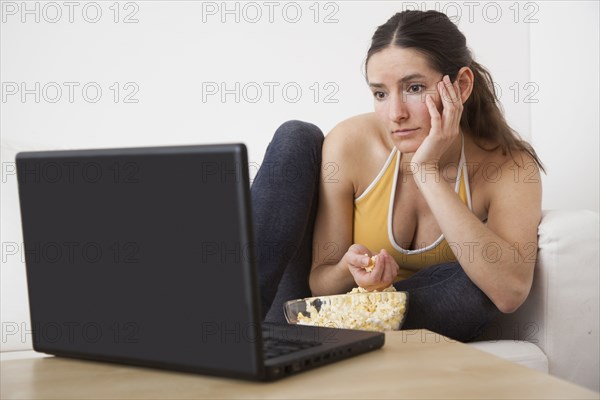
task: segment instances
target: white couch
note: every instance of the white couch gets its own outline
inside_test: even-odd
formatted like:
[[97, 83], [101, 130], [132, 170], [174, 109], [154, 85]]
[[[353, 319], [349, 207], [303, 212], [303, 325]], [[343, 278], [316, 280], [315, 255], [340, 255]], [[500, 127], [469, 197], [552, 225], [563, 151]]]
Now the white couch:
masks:
[[[539, 252], [532, 291], [526, 303], [515, 313], [502, 316], [473, 346], [527, 366], [556, 375], [599, 392], [599, 216], [597, 212], [581, 210], [545, 210], [539, 229]], [[2, 339], [0, 346], [2, 359], [41, 356], [31, 350], [31, 339], [21, 233], [16, 178], [14, 174], [14, 154], [25, 148], [2, 140], [2, 169], [2, 241], [1, 296]], [[27, 146], [26, 150], [36, 150], [35, 146]]]
[[527, 300], [515, 313], [503, 315], [486, 330], [481, 340], [470, 345], [501, 357], [554, 375], [600, 392], [599, 311], [600, 260], [599, 255], [599, 213], [585, 210], [545, 210], [538, 231], [539, 249], [532, 290]]

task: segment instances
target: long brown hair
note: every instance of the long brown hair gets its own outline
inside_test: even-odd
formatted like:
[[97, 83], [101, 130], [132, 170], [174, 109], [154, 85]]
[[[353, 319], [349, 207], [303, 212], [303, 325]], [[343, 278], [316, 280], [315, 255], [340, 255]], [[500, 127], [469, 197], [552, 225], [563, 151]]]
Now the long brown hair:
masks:
[[[409, 10], [395, 14], [384, 24], [378, 27], [372, 38], [371, 46], [368, 51], [365, 63], [365, 77], [368, 61], [372, 55], [391, 46], [415, 49], [426, 57], [431, 67], [455, 80], [460, 69], [464, 66], [470, 67], [474, 75], [473, 91], [464, 105], [460, 123], [461, 129], [469, 133], [480, 148], [487, 151], [493, 151], [500, 147], [503, 155], [509, 154], [513, 158], [513, 150], [524, 151], [532, 157], [540, 169], [545, 172], [543, 165], [532, 146], [520, 137], [518, 133], [509, 126], [503, 115], [491, 75], [487, 69], [474, 60], [466, 44], [466, 38], [445, 14], [432, 10], [426, 11]], [[490, 149], [482, 146], [483, 139], [497, 145]]]

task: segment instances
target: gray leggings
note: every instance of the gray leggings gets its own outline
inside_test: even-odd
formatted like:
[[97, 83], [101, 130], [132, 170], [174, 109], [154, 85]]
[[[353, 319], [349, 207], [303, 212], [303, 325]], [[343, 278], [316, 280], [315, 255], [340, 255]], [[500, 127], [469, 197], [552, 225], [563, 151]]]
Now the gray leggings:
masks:
[[[316, 125], [300, 121], [288, 121], [279, 127], [267, 149], [264, 159], [251, 187], [251, 192], [263, 317], [269, 322], [284, 323], [283, 304], [288, 300], [311, 296], [308, 282], [312, 253], [312, 237], [317, 206], [321, 163], [321, 151], [324, 135]], [[431, 266], [394, 285], [397, 290], [407, 291], [409, 295], [409, 307], [403, 329], [416, 329], [425, 328], [460, 341], [468, 341], [479, 335], [483, 328], [499, 314], [498, 310], [485, 294], [469, 279], [458, 262]]]

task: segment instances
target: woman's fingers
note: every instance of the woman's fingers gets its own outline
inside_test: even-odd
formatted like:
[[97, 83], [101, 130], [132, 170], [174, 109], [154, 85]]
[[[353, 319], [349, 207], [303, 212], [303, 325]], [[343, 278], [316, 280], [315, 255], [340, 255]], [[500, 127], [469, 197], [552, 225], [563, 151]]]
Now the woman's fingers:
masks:
[[460, 96], [460, 92], [457, 79], [453, 84], [448, 75], [444, 75], [442, 81], [438, 82], [438, 86], [442, 100], [443, 109], [442, 112], [443, 116], [440, 123], [441, 127], [440, 133], [443, 135], [449, 135], [453, 137], [458, 134], [461, 114], [462, 114], [463, 105]]
[[368, 266], [371, 252], [364, 246], [357, 244], [353, 244], [349, 249], [347, 253], [347, 259], [348, 263], [355, 267], [363, 268]]
[[441, 117], [439, 112], [431, 96], [432, 95], [426, 95], [426, 103], [431, 119], [431, 132], [437, 132], [439, 129], [441, 122]]
[[367, 253], [363, 254], [360, 254], [354, 255], [353, 260], [354, 258], [354, 262], [353, 264], [357, 267], [359, 267], [364, 268], [368, 266], [370, 259], [370, 258]]
[[385, 250], [382, 250], [378, 256], [375, 267], [371, 273], [367, 277], [371, 286], [371, 289], [381, 290], [388, 287], [393, 281], [397, 273], [397, 267], [394, 261]]
[[380, 259], [381, 257], [384, 264], [384, 272], [382, 275], [382, 280], [381, 278], [382, 283], [387, 285], [388, 281], [389, 283], [391, 279], [391, 274], [393, 266], [390, 261], [388, 255], [382, 252], [381, 256], [380, 254]]
[[446, 103], [453, 104], [457, 102], [458, 100], [457, 92], [455, 91], [455, 87], [453, 83], [451, 81], [448, 75], [443, 76], [442, 85], [442, 89], [443, 91], [442, 96], [442, 100], [446, 100]]
[[356, 254], [363, 255], [366, 253], [370, 254], [371, 253], [369, 249], [363, 245], [355, 243], [356, 244], [353, 244], [349, 247], [348, 252], [351, 253]]
[[455, 95], [456, 103], [457, 101], [458, 105], [462, 105], [462, 101], [459, 83], [458, 78], [453, 84], [453, 88]]
[[382, 255], [384, 258], [386, 265], [386, 272], [384, 278], [383, 276], [383, 280], [387, 285], [392, 284], [394, 280], [398, 273], [398, 267], [394, 260], [391, 257], [385, 250], [382, 250]]
[[381, 255], [378, 255], [377, 259], [376, 260], [374, 268], [371, 272], [371, 276], [373, 284], [380, 282], [384, 272], [385, 267], [382, 258], [381, 260]]
[[[395, 261], [383, 248], [377, 256], [374, 267], [370, 272], [364, 268], [369, 265], [371, 252], [363, 246], [360, 247], [350, 248], [347, 255], [347, 260], [351, 267], [351, 271], [358, 286], [371, 290], [382, 290], [390, 286], [398, 274], [399, 268]], [[358, 253], [364, 251], [366, 253]]]

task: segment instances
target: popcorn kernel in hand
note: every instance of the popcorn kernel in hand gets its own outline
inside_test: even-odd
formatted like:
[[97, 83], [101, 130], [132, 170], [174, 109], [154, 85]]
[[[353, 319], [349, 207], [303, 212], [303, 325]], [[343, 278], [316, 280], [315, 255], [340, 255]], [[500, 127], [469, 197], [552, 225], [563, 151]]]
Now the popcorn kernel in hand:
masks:
[[[371, 257], [370, 258], [369, 264], [365, 267], [364, 267], [367, 272], [372, 272], [375, 266], [376, 261], [378, 257], [378, 255], [375, 255]], [[365, 253], [364, 255], [368, 257], [368, 254]]]

